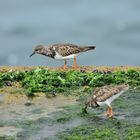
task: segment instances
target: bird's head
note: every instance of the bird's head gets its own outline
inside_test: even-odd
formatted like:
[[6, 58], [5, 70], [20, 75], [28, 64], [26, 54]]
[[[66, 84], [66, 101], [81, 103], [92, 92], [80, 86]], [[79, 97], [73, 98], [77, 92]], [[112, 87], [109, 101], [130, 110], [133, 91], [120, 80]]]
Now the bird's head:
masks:
[[45, 49], [44, 45], [37, 45], [34, 50], [32, 54], [31, 53], [30, 57], [34, 55], [35, 54], [42, 54], [43, 50]]
[[89, 97], [85, 103], [85, 105], [83, 109], [82, 107], [82, 112], [83, 114], [87, 114], [87, 109], [88, 107], [95, 108], [99, 106], [96, 102], [96, 100], [95, 99], [90, 97], [90, 99]]
[[98, 103], [97, 105], [96, 100], [94, 97], [95, 96], [88, 98], [85, 104], [86, 108], [87, 107], [95, 108], [98, 107]]

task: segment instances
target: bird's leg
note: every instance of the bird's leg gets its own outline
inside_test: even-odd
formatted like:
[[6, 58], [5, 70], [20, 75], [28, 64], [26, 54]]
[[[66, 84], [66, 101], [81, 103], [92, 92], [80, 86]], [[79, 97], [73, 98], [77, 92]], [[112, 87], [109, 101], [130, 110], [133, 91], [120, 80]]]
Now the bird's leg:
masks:
[[77, 69], [76, 56], [75, 54], [74, 59], [73, 69]]
[[65, 59], [64, 62], [63, 70], [66, 70], [67, 68], [67, 61]]
[[109, 106], [109, 113], [108, 117], [111, 118], [116, 114], [114, 113], [113, 110], [111, 106]]
[[108, 106], [106, 113], [105, 113], [107, 117], [109, 116], [110, 112], [110, 108]]

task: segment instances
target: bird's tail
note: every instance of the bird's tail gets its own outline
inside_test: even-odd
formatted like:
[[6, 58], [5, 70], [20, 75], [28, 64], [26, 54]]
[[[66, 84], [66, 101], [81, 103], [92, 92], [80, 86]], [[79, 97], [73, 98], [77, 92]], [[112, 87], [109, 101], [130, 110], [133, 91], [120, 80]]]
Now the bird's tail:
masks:
[[95, 46], [85, 46], [87, 47], [83, 47], [83, 51], [87, 51], [92, 50], [96, 48]]

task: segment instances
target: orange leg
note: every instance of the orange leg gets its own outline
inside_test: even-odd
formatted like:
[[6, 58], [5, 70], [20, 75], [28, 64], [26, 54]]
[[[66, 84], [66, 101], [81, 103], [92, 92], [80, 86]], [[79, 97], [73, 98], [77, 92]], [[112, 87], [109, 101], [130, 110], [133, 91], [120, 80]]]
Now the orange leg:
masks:
[[63, 67], [63, 70], [66, 70], [67, 68], [67, 62], [66, 59]]
[[108, 112], [107, 117], [112, 118], [115, 114], [113, 111], [112, 107], [110, 107], [112, 106], [108, 107], [109, 112], [108, 110], [109, 114]]
[[110, 112], [110, 108], [108, 106], [106, 113], [105, 113], [107, 117], [109, 116]]
[[77, 69], [76, 56], [74, 56], [74, 60], [73, 69]]

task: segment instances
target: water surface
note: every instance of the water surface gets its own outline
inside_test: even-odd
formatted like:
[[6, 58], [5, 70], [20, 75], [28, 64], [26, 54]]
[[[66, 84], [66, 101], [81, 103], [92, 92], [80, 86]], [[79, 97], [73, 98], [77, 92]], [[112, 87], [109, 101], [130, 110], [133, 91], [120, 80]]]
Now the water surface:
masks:
[[[35, 45], [40, 44], [66, 43], [68, 42], [81, 45], [97, 45], [96, 51], [87, 52], [79, 56], [78, 63], [80, 65], [140, 65], [139, 59], [140, 43], [139, 35], [140, 37], [140, 0], [126, 1], [127, 0], [122, 1], [120, 0], [116, 1], [108, 0], [104, 1], [88, 0], [73, 0], [69, 1], [61, 0], [39, 0], [41, 1], [33, 0], [27, 0], [23, 1], [15, 0], [10, 1], [6, 0], [0, 0], [0, 65], [44, 65], [55, 66], [62, 65], [63, 62], [54, 60], [47, 57], [39, 56], [35, 56], [30, 59], [29, 57]], [[70, 61], [69, 64], [70, 65], [74, 62]]]

